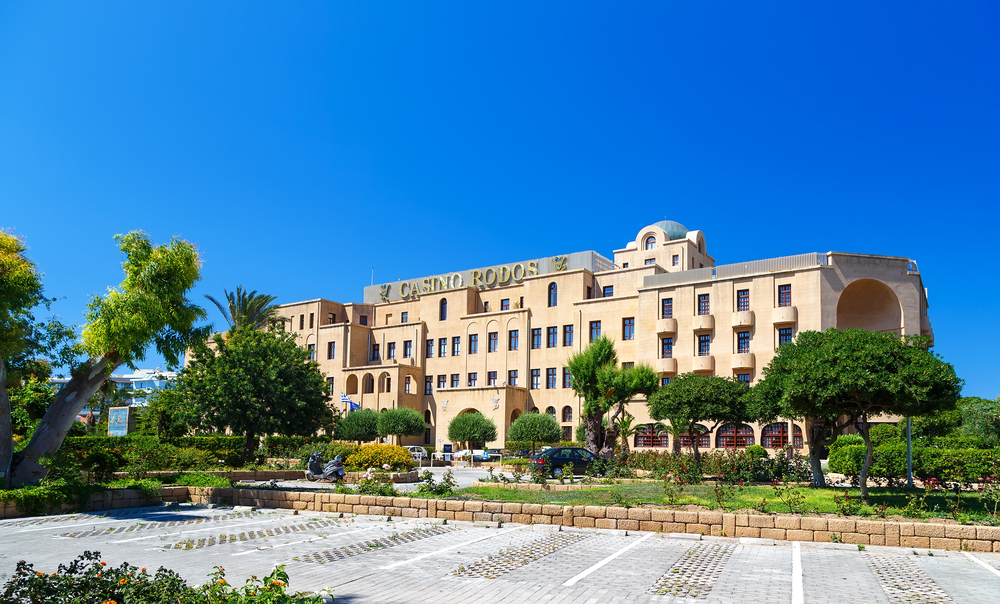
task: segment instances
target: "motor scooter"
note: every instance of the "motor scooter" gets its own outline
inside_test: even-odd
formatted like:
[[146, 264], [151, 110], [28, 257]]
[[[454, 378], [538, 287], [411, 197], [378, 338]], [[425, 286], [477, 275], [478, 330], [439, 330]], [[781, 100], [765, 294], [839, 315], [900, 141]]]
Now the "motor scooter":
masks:
[[313, 451], [309, 458], [308, 467], [306, 471], [306, 478], [310, 481], [339, 482], [344, 480], [346, 476], [341, 456], [337, 455], [334, 459], [329, 461], [324, 465], [318, 451]]

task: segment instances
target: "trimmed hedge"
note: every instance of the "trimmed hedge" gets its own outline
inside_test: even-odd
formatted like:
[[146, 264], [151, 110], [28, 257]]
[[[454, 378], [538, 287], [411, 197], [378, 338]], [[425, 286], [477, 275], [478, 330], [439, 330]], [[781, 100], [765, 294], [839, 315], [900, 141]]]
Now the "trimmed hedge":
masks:
[[[935, 478], [942, 481], [968, 483], [979, 482], [986, 478], [1000, 476], [1000, 449], [985, 450], [981, 449], [959, 449], [949, 450], [933, 448], [913, 448], [914, 475], [921, 479]], [[870, 478], [892, 482], [906, 479], [906, 451], [905, 444], [892, 444], [874, 448]], [[854, 478], [858, 477], [865, 459], [865, 447], [861, 445], [850, 445], [830, 451], [829, 470]]]
[[318, 448], [322, 447], [331, 442], [331, 437], [325, 436], [268, 436], [263, 439], [263, 443], [260, 450], [264, 457], [294, 457], [299, 450], [306, 446], [312, 446]]
[[349, 471], [366, 471], [370, 468], [381, 470], [383, 465], [388, 464], [393, 472], [410, 471], [416, 464], [408, 450], [400, 446], [381, 444], [371, 444], [362, 446], [345, 460], [345, 469]]

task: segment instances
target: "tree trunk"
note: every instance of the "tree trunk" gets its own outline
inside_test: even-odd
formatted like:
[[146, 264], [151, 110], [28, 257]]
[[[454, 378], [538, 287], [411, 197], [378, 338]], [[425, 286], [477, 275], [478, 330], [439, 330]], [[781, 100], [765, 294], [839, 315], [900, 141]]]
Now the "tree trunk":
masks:
[[606, 459], [610, 459], [614, 457], [614, 447], [617, 440], [617, 428], [611, 425], [603, 430], [604, 436], [604, 440], [600, 455]]
[[868, 491], [867, 478], [873, 459], [873, 448], [870, 437], [870, 430], [867, 421], [867, 412], [862, 412], [860, 419], [860, 426], [859, 430], [866, 445], [866, 457], [859, 476], [861, 496], [866, 505], [870, 505], [870, 499]]
[[6, 487], [9, 481], [9, 475], [13, 452], [12, 427], [12, 420], [9, 396], [6, 387], [7, 370], [4, 361], [0, 358], [0, 488]]
[[258, 443], [257, 435], [252, 432], [246, 432], [245, 437], [243, 451], [243, 457], [246, 462], [253, 460], [254, 452], [256, 450]]
[[42, 419], [28, 444], [20, 453], [11, 468], [11, 484], [15, 488], [37, 484], [47, 474], [47, 469], [39, 463], [40, 459], [55, 452], [61, 445], [78, 414], [115, 368], [121, 364], [121, 360], [116, 354], [92, 359], [78, 371], [57, 395], [55, 400]]
[[603, 443], [603, 430], [601, 424], [601, 415], [589, 415], [584, 418], [585, 434], [585, 448], [592, 453], [596, 455], [600, 455]]

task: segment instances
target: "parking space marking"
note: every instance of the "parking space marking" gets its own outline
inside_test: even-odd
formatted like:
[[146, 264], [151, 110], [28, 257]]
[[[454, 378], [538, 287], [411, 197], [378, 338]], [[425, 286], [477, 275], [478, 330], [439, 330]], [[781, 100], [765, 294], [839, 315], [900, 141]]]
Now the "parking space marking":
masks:
[[804, 604], [804, 586], [801, 556], [801, 544], [797, 541], [792, 543], [792, 604]]
[[259, 547], [248, 551], [231, 554], [233, 556], [241, 556], [292, 545], [304, 543], [308, 543], [336, 536], [338, 537], [362, 532], [372, 530], [379, 527], [373, 527], [342, 533], [331, 534], [331, 535], [317, 537], [310, 539], [291, 542], [263, 547]]
[[528, 525], [500, 531], [493, 534], [488, 534], [473, 540], [449, 546], [441, 549], [392, 564], [380, 567], [381, 570], [387, 570], [412, 563], [426, 558], [439, 555], [449, 550], [461, 547], [474, 543], [527, 528], [530, 526]]
[[226, 527], [220, 527], [216, 526], [186, 531], [149, 535], [125, 540], [111, 541], [112, 544], [118, 544], [142, 540], [172, 536], [210, 531], [217, 531], [221, 528], [226, 528], [228, 529], [242, 526], [259, 524], [265, 522], [272, 522], [281, 519], [282, 517], [270, 519], [262, 519], [251, 522], [237, 524]]
[[960, 552], [968, 558], [1000, 578], [1000, 570], [998, 570], [987, 563], [974, 556], [974, 555], [968, 552]]
[[654, 536], [655, 533], [650, 533], [629, 545], [587, 569], [563, 583], [564, 586], [569, 587], [573, 586], [580, 580], [584, 578], [640, 544], [644, 541]]

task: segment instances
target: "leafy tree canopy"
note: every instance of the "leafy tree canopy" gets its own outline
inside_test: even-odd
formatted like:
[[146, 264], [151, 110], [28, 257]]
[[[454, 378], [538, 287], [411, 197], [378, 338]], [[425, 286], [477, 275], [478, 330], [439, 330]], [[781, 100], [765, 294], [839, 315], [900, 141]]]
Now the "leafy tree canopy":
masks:
[[378, 414], [377, 429], [380, 436], [418, 436], [425, 434], [425, 422], [420, 413], [410, 408], [401, 407], [386, 410]]
[[[750, 397], [753, 413], [763, 422], [779, 417], [826, 419], [834, 435], [856, 424], [869, 450], [860, 478], [863, 498], [867, 499], [867, 471], [871, 464], [872, 448], [867, 426], [872, 419], [885, 414], [912, 416], [954, 409], [962, 384], [953, 367], [925, 348], [927, 339], [913, 336], [901, 338], [893, 334], [852, 329], [842, 330], [830, 329], [824, 332], [808, 331], [799, 333], [795, 342], [782, 345], [764, 371], [764, 378], [754, 388]], [[817, 444], [810, 438], [811, 457], [815, 457], [813, 449]]]
[[450, 421], [448, 428], [448, 437], [451, 441], [465, 444], [494, 441], [497, 437], [497, 429], [494, 422], [480, 413], [462, 413]]
[[370, 409], [361, 409], [347, 413], [335, 427], [335, 439], [347, 441], [366, 442], [375, 440], [378, 436], [378, 413]]
[[276, 330], [259, 330], [245, 327], [230, 330], [225, 338], [219, 333], [212, 340], [213, 346], [202, 344], [194, 347], [191, 363], [179, 375], [176, 391], [185, 396], [194, 413], [218, 429], [227, 428], [246, 437], [245, 454], [251, 454], [259, 434], [309, 435], [319, 431], [322, 419], [330, 412], [326, 405], [328, 388], [317, 364], [308, 360], [309, 352], [297, 345], [294, 334]]
[[518, 417], [511, 425], [508, 435], [508, 440], [532, 442], [532, 450], [535, 450], [535, 443], [552, 443], [561, 441], [561, 429], [556, 419], [547, 413], [525, 413]]
[[[734, 423], [739, 424], [748, 420], [745, 399], [748, 389], [734, 378], [726, 378], [689, 373], [674, 377], [671, 381], [649, 397], [647, 404], [651, 418], [658, 420], [669, 420], [671, 428], [675, 435], [694, 434], [695, 424], [702, 423], [712, 424], [710, 431], [723, 424]], [[696, 438], [692, 438], [692, 446], [697, 459], [699, 455]]]
[[265, 326], [277, 317], [278, 306], [271, 304], [277, 297], [265, 294], [258, 294], [256, 290], [246, 292], [242, 287], [238, 285], [234, 294], [224, 289], [226, 305], [210, 295], [204, 296], [215, 305], [226, 320], [230, 327], [243, 327], [260, 328]]

